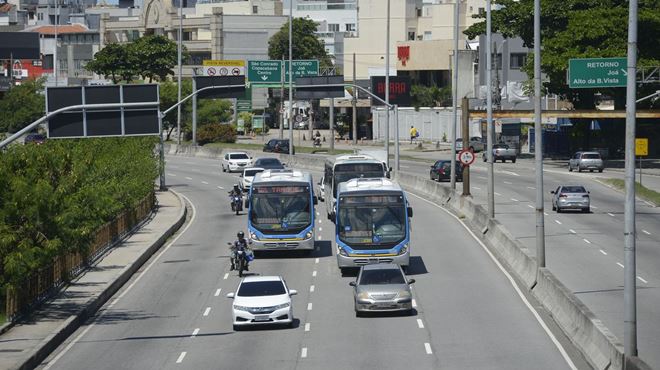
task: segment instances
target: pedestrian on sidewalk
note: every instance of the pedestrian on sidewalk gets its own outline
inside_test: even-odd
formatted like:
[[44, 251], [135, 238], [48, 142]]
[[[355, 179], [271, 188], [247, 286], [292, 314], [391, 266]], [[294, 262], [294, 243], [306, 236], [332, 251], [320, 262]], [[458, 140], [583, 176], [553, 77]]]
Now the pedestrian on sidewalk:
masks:
[[413, 144], [413, 141], [416, 140], [419, 135], [418, 131], [417, 130], [414, 126], [411, 126], [410, 133], [410, 143]]

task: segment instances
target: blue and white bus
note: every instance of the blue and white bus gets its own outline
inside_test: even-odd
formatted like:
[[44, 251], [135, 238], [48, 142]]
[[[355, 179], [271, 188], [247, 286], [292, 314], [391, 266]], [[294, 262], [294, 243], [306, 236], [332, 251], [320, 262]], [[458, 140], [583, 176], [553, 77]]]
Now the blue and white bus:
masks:
[[317, 201], [313, 191], [313, 184], [311, 175], [297, 170], [266, 170], [255, 175], [251, 187], [248, 200], [248, 237], [251, 241], [253, 250], [314, 250], [314, 230], [315, 218], [314, 206]]
[[411, 225], [409, 219], [413, 214], [412, 209], [408, 204], [405, 193], [398, 184], [386, 178], [359, 178], [344, 182], [339, 185], [337, 197], [337, 212], [335, 221], [337, 256], [338, 267], [343, 271], [347, 268], [376, 263], [395, 263], [401, 265], [405, 270], [410, 262]]

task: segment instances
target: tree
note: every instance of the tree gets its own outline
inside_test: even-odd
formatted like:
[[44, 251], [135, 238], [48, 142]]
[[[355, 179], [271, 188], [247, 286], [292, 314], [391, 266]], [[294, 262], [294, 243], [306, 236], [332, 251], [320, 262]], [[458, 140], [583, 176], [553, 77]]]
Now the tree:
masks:
[[[163, 111], [171, 107], [178, 102], [178, 83], [168, 80], [161, 83], [159, 87], [160, 99], [160, 110]], [[177, 109], [172, 109], [163, 119], [163, 126], [167, 133], [166, 140], [170, 140], [170, 136], [173, 130], [177, 125]], [[191, 120], [192, 103], [192, 99], [190, 99], [182, 104], [181, 114], [182, 118], [182, 129], [188, 126]], [[192, 80], [187, 78], [182, 80], [182, 99], [192, 93]]]
[[198, 102], [199, 106], [197, 110], [198, 118], [198, 125], [201, 126], [213, 123], [224, 123], [228, 122], [232, 119], [233, 113], [232, 103], [228, 100], [216, 99], [200, 99]]
[[[330, 56], [326, 53], [324, 42], [316, 37], [317, 26], [316, 22], [310, 19], [302, 18], [294, 18], [292, 28], [293, 28], [292, 59], [315, 59], [319, 60], [320, 67], [329, 67], [333, 65]], [[289, 55], [289, 23], [287, 22], [270, 38], [268, 52], [269, 58], [273, 60], [288, 59]]]
[[421, 85], [413, 85], [411, 89], [411, 94], [414, 108], [424, 107], [447, 106], [451, 104], [452, 91], [451, 86], [448, 86], [441, 88], [434, 86], [429, 87]]
[[45, 99], [43, 94], [44, 84], [44, 79], [40, 79], [36, 80], [32, 79], [22, 83], [21, 85], [11, 87], [0, 102], [0, 132], [17, 132], [44, 115], [45, 111]]
[[129, 83], [136, 74], [135, 65], [135, 56], [128, 44], [111, 43], [106, 46], [95, 54], [93, 60], [87, 63], [85, 69], [94, 73], [108, 77], [116, 84], [123, 80]]
[[[628, 2], [624, 0], [567, 0], [559, 2], [551, 0], [542, 0], [541, 8], [542, 63], [542, 70], [550, 79], [544, 83], [549, 92], [559, 94], [572, 101], [577, 108], [594, 109], [594, 93], [600, 92], [615, 98], [616, 107], [622, 109], [625, 102], [625, 89], [569, 89], [566, 83], [566, 74], [569, 58], [608, 57], [621, 57], [627, 54], [627, 38]], [[509, 38], [519, 36], [527, 47], [533, 47], [533, 0], [494, 0], [500, 9], [492, 12], [493, 32], [499, 32]], [[660, 50], [657, 46], [660, 32], [660, 16], [658, 0], [639, 0], [639, 30], [638, 49], [639, 65], [660, 66]], [[464, 32], [468, 37], [473, 38], [485, 33], [485, 21], [473, 25]], [[533, 58], [528, 58], [525, 70], [529, 77], [533, 75]], [[645, 90], [656, 89], [648, 84], [639, 88], [639, 95], [648, 95]], [[475, 17], [485, 18], [484, 14]]]
[[150, 83], [156, 76], [160, 81], [164, 81], [168, 75], [174, 75], [172, 68], [178, 64], [177, 43], [163, 36], [157, 35], [149, 35], [140, 38], [130, 45], [129, 49], [135, 58], [134, 60], [136, 69], [139, 75], [145, 80], [148, 78]]

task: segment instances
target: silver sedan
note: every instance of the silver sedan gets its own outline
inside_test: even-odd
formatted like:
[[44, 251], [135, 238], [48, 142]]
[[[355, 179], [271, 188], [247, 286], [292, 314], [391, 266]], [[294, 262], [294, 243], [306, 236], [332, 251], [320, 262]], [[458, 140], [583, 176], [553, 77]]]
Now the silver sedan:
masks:
[[563, 185], [556, 187], [558, 188], [550, 193], [553, 194], [552, 201], [552, 210], [558, 213], [565, 210], [580, 210], [585, 213], [590, 213], [590, 198], [589, 193], [583, 186], [577, 185]]
[[362, 266], [356, 280], [349, 283], [354, 289], [354, 297], [356, 317], [366, 312], [380, 312], [403, 311], [409, 314], [413, 314], [412, 305], [412, 293], [410, 288], [410, 284], [415, 283], [414, 279], [407, 280], [400, 266], [395, 264], [374, 264]]

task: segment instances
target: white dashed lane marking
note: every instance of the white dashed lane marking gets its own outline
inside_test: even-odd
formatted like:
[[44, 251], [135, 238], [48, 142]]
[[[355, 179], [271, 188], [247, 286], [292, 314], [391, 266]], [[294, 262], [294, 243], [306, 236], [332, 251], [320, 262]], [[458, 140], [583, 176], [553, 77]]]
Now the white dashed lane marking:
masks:
[[310, 323], [306, 323], [304, 329], [304, 331], [308, 332], [309, 330], [310, 332]]
[[176, 363], [182, 363], [182, 362], [185, 357], [187, 352], [182, 352], [179, 356], [176, 361]]
[[557, 224], [561, 225], [562, 223], [558, 220], [554, 220]]
[[600, 251], [599, 249], [600, 253], [602, 253], [604, 255], [608, 255], [608, 253], [601, 249]]
[[224, 190], [224, 187], [220, 186], [217, 186], [218, 188]]
[[189, 180], [193, 180], [192, 179], [191, 177], [185, 177], [185, 179]]
[[218, 297], [220, 295], [221, 291], [221, 289], [217, 289], [214, 295], [216, 297]]
[[424, 343], [425, 349], [427, 354], [429, 354], [429, 355], [433, 353], [431, 348], [430, 343]]
[[624, 265], [619, 262], [617, 262], [617, 265], [622, 268], [624, 268]]
[[584, 242], [588, 244], [592, 244], [591, 243], [588, 239], [584, 238], [586, 239], [583, 239]]
[[424, 328], [424, 325], [422, 320], [421, 319], [417, 319], [417, 323], [419, 328], [422, 329]]
[[481, 190], [481, 188], [479, 187], [473, 186], [473, 188], [477, 190]]
[[535, 190], [537, 188], [533, 187], [527, 186], [527, 189]]
[[317, 272], [315, 269], [312, 274], [313, 277], [316, 277], [317, 276]]
[[319, 231], [322, 231], [322, 227], [319, 227]]
[[205, 181], [200, 181], [203, 183], [201, 184], [205, 184], [208, 185], [209, 183]]
[[223, 280], [226, 280], [228, 278], [229, 274], [230, 273], [225, 273], [224, 278], [223, 276]]
[[639, 276], [637, 276], [637, 280], [638, 279], [644, 283], [648, 283], [648, 281]]
[[315, 264], [318, 264], [320, 260], [321, 259], [317, 258], [315, 260]]
[[645, 230], [643, 230], [641, 231], [647, 235], [651, 235], [651, 233]]
[[509, 198], [513, 201], [516, 202], [520, 201], [514, 198]]
[[198, 328], [196, 328], [193, 332], [191, 336], [191, 337], [195, 337], [199, 332], [201, 330]]
[[501, 194], [497, 192], [494, 192], [495, 195], [500, 196], [501, 196]]
[[305, 347], [303, 348], [302, 349], [301, 354], [301, 358], [306, 358], [307, 356], [307, 348]]
[[512, 185], [512, 183], [507, 181], [503, 181], [503, 183], [508, 185]]
[[607, 214], [612, 217], [615, 217], [615, 215], [611, 213], [608, 212]]
[[314, 292], [315, 288], [315, 286], [313, 285], [311, 285], [309, 290], [310, 292]]
[[211, 310], [211, 307], [207, 307], [204, 312], [203, 315], [204, 316], [208, 316]]
[[311, 302], [309, 302], [307, 306], [307, 310], [310, 311], [311, 311], [313, 306]]
[[534, 209], [535, 207], [532, 205], [530, 204], [526, 205], [530, 208]]
[[176, 177], [177, 175], [172, 173], [168, 173], [168, 176]]
[[569, 232], [573, 233], [571, 234], [576, 234], [576, 231], [572, 229], [569, 229]]

